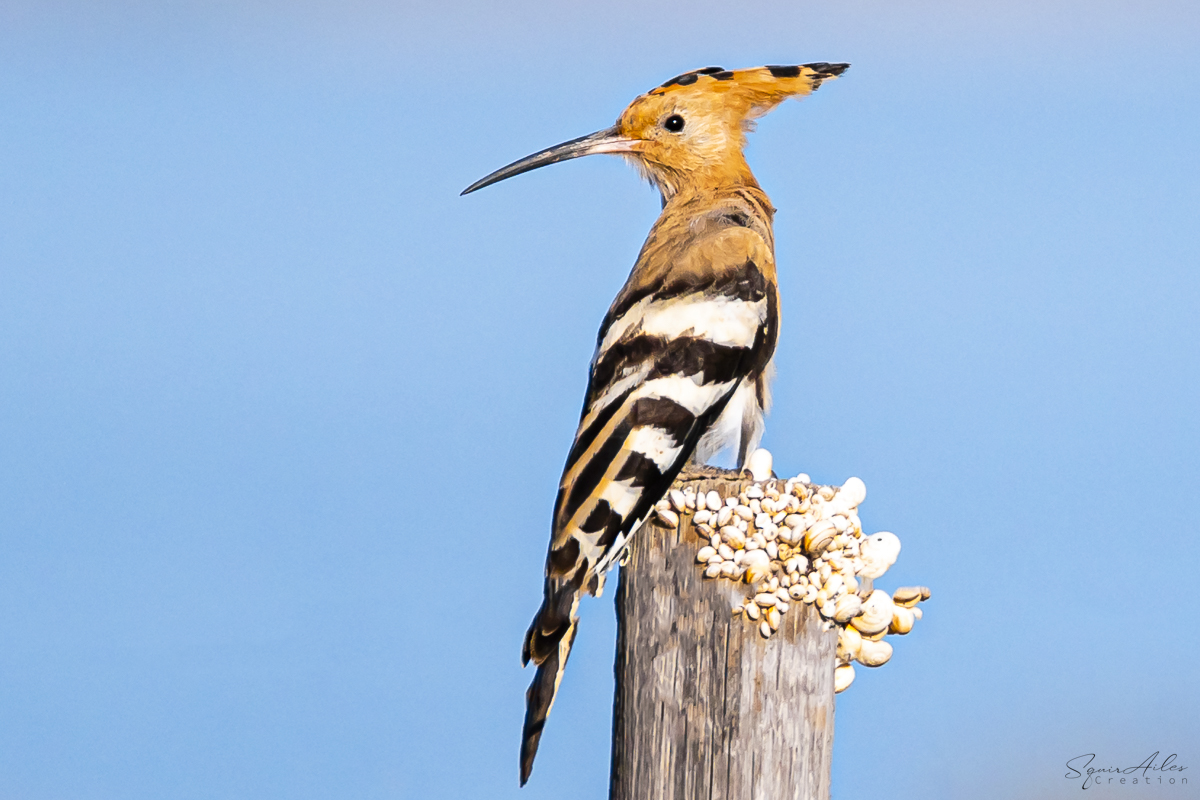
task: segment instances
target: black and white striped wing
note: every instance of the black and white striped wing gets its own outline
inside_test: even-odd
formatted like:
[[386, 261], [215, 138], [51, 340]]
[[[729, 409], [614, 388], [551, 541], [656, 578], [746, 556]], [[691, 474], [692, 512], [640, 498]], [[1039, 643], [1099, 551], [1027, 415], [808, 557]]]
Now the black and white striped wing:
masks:
[[685, 275], [648, 289], [642, 296], [617, 302], [602, 329], [581, 422], [563, 474], [555, 514], [555, 535], [548, 562], [548, 575], [578, 582], [581, 569], [595, 573], [603, 571], [670, 485], [745, 378], [764, 366], [773, 351], [776, 325], [775, 290], [755, 263], [749, 260], [734, 268], [705, 276]]
[[672, 271], [639, 287], [637, 271], [610, 310], [601, 329], [580, 424], [560, 482], [542, 604], [524, 638], [523, 662], [535, 661], [538, 670], [529, 688], [521, 751], [522, 784], [527, 779], [578, 628], [577, 607], [584, 591], [597, 593], [607, 569], [712, 428], [744, 381], [762, 373], [773, 354], [777, 332], [777, 296], [772, 263], [763, 268], [747, 255], [748, 248], [736, 259], [719, 259], [701, 251], [703, 268]]

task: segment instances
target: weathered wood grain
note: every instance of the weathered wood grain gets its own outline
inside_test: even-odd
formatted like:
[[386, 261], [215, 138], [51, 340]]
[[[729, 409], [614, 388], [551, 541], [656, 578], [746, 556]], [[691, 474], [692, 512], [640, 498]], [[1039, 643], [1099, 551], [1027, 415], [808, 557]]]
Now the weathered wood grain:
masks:
[[[828, 800], [834, 719], [833, 675], [837, 634], [821, 630], [818, 612], [802, 603], [793, 604], [776, 635], [764, 641], [755, 625], [731, 614], [732, 605], [746, 590], [726, 580], [706, 580], [694, 560], [700, 542], [686, 519], [678, 532], [653, 523], [645, 525], [634, 540], [617, 589], [618, 636], [610, 798], [622, 800]], [[693, 481], [699, 491], [738, 492], [744, 484], [722, 478]]]

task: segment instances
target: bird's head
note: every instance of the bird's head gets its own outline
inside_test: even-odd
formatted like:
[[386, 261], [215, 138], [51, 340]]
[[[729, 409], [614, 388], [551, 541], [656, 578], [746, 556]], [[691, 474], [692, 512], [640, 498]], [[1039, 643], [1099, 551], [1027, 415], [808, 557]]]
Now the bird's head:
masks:
[[532, 169], [581, 156], [601, 153], [620, 154], [629, 159], [668, 198], [685, 189], [753, 181], [742, 154], [746, 132], [751, 129], [755, 120], [789, 97], [809, 94], [825, 80], [838, 76], [850, 65], [819, 63], [797, 66], [771, 66], [732, 71], [712, 67], [685, 73], [636, 98], [622, 113], [615, 126], [551, 147], [501, 168], [467, 188], [464, 194]]

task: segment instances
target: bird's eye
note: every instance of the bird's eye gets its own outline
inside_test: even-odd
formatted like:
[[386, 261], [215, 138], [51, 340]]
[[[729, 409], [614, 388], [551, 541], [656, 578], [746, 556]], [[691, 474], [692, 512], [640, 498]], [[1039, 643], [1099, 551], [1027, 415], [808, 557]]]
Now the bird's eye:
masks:
[[676, 114], [667, 118], [663, 123], [663, 127], [668, 131], [674, 133], [678, 133], [683, 130], [685, 123], [684, 119], [680, 115]]

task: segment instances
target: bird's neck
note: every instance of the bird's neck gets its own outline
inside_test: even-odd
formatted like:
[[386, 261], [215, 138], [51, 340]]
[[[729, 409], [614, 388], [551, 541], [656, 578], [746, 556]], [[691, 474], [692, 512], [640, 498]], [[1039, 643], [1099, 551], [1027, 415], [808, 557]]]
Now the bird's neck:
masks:
[[750, 174], [747, 180], [743, 182], [729, 182], [706, 185], [687, 185], [672, 194], [663, 193], [663, 210], [661, 218], [677, 216], [687, 218], [709, 214], [714, 209], [718, 209], [730, 204], [743, 206], [749, 214], [760, 221], [762, 228], [770, 232], [775, 210], [769, 198]]
[[672, 169], [655, 165], [646, 170], [647, 176], [661, 193], [664, 207], [674, 199], [687, 200], [699, 197], [725, 194], [740, 189], [748, 189], [762, 193], [761, 188], [742, 155], [739, 153], [719, 162], [692, 166], [684, 169]]

